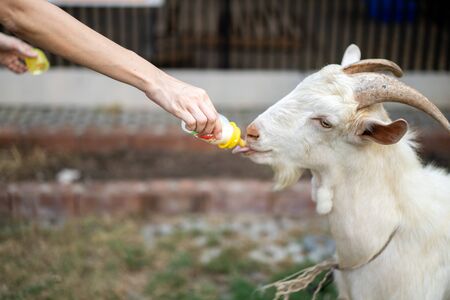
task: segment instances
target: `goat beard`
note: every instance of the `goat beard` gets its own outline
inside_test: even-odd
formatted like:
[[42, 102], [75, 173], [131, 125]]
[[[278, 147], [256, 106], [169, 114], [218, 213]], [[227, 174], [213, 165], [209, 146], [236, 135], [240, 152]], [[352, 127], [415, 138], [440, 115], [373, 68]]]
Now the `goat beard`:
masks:
[[274, 185], [273, 190], [277, 191], [281, 190], [297, 182], [304, 172], [305, 170], [296, 166], [290, 165], [271, 165], [274, 172]]

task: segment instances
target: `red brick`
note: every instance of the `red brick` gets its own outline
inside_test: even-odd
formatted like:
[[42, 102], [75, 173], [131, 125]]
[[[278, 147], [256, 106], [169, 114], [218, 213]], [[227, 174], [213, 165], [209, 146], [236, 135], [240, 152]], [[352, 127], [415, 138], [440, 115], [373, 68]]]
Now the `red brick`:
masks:
[[[121, 215], [154, 213], [167, 214], [200, 213], [269, 213], [295, 215], [313, 214], [314, 206], [310, 199], [310, 183], [302, 182], [285, 191], [275, 193], [271, 191], [272, 183], [255, 180], [208, 179], [182, 179], [178, 180], [166, 179], [168, 180], [94, 182], [63, 185], [56, 183], [39, 184], [35, 183], [20, 183], [5, 185], [6, 189], [15, 201], [11, 202], [2, 201], [1, 211], [10, 214], [14, 213], [27, 218], [65, 218], [76, 216], [92, 214], [97, 215]], [[6, 193], [2, 193], [0, 197], [5, 198]]]

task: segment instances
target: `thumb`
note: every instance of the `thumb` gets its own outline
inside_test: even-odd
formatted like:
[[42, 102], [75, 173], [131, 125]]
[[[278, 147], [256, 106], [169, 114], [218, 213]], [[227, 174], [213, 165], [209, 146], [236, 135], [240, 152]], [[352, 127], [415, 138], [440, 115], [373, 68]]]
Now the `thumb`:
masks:
[[37, 54], [33, 49], [32, 47], [27, 44], [20, 42], [16, 47], [16, 51], [18, 55], [22, 58], [33, 58], [37, 56]]

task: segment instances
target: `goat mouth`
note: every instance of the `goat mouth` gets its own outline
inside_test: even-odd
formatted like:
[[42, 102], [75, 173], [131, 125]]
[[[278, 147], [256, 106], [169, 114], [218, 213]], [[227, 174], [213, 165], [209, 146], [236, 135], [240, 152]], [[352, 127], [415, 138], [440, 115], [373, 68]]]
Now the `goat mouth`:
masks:
[[273, 150], [260, 150], [249, 147], [243, 147], [237, 146], [237, 147], [233, 149], [232, 153], [235, 154], [242, 154], [246, 156], [248, 156], [254, 154], [259, 154], [268, 153], [272, 151]]

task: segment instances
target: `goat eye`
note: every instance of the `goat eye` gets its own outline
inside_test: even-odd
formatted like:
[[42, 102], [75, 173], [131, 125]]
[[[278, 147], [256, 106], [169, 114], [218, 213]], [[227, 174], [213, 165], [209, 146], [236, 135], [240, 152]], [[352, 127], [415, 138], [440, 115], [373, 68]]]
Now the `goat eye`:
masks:
[[332, 126], [329, 122], [323, 119], [321, 119], [320, 122], [321, 126], [325, 128], [331, 128]]

